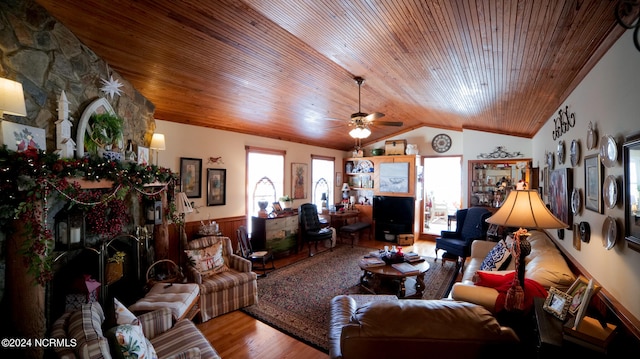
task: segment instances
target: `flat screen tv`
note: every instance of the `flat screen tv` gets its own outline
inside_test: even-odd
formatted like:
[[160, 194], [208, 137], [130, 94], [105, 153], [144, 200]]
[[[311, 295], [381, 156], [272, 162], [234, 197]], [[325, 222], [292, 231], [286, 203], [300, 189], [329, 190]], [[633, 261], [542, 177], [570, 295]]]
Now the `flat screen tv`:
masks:
[[414, 219], [414, 211], [415, 205], [413, 197], [380, 196], [374, 196], [373, 201], [373, 219], [380, 221], [402, 223], [413, 223]]

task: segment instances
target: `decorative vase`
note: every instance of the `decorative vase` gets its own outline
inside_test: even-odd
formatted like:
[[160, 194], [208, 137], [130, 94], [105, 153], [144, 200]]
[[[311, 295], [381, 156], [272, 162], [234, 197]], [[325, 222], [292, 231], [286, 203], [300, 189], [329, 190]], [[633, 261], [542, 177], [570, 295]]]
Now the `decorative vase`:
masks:
[[292, 207], [292, 201], [280, 201], [280, 203], [283, 209], [291, 209]]

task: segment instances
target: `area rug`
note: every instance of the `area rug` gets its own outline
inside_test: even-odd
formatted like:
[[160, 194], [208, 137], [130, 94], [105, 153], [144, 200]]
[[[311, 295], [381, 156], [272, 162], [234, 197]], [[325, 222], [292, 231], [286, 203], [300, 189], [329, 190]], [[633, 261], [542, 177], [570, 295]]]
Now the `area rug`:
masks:
[[[331, 251], [325, 251], [269, 273], [267, 277], [258, 279], [259, 304], [242, 309], [245, 313], [327, 353], [329, 347], [327, 337], [329, 322], [330, 301], [335, 295], [357, 293], [362, 270], [357, 266], [358, 260], [374, 249], [345, 245], [339, 245]], [[425, 276], [425, 284], [424, 299], [439, 299], [447, 295], [455, 273], [455, 263], [447, 262], [442, 265], [439, 261], [435, 264], [433, 258], [427, 257], [430, 267]]]

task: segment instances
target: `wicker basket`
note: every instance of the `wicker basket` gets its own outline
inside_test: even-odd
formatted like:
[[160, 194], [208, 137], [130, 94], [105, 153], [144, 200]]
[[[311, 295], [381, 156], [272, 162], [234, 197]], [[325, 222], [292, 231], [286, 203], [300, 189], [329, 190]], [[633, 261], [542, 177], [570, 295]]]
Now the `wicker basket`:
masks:
[[147, 286], [150, 288], [154, 285], [158, 283], [178, 283], [183, 281], [184, 277], [182, 270], [176, 263], [171, 260], [167, 259], [163, 259], [155, 262], [149, 267], [146, 273]]

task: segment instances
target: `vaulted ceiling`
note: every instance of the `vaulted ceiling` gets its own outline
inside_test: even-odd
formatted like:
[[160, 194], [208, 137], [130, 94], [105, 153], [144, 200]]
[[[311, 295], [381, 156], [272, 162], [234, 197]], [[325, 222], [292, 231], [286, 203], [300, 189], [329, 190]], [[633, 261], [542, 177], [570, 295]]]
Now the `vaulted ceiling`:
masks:
[[318, 0], [300, 1], [278, 0], [109, 0], [36, 0], [156, 106], [156, 119], [253, 134], [342, 150], [353, 148], [354, 140], [348, 135], [350, 114], [358, 111], [358, 87], [353, 78], [358, 75], [365, 79], [361, 89], [361, 112], [381, 112], [387, 115], [380, 120], [404, 122], [402, 127], [374, 126], [367, 143], [424, 126], [455, 130], [472, 129], [531, 138], [562, 104], [574, 88], [625, 30], [615, 22], [614, 11], [617, 1], [589, 0], [558, 1], [492, 0]]

